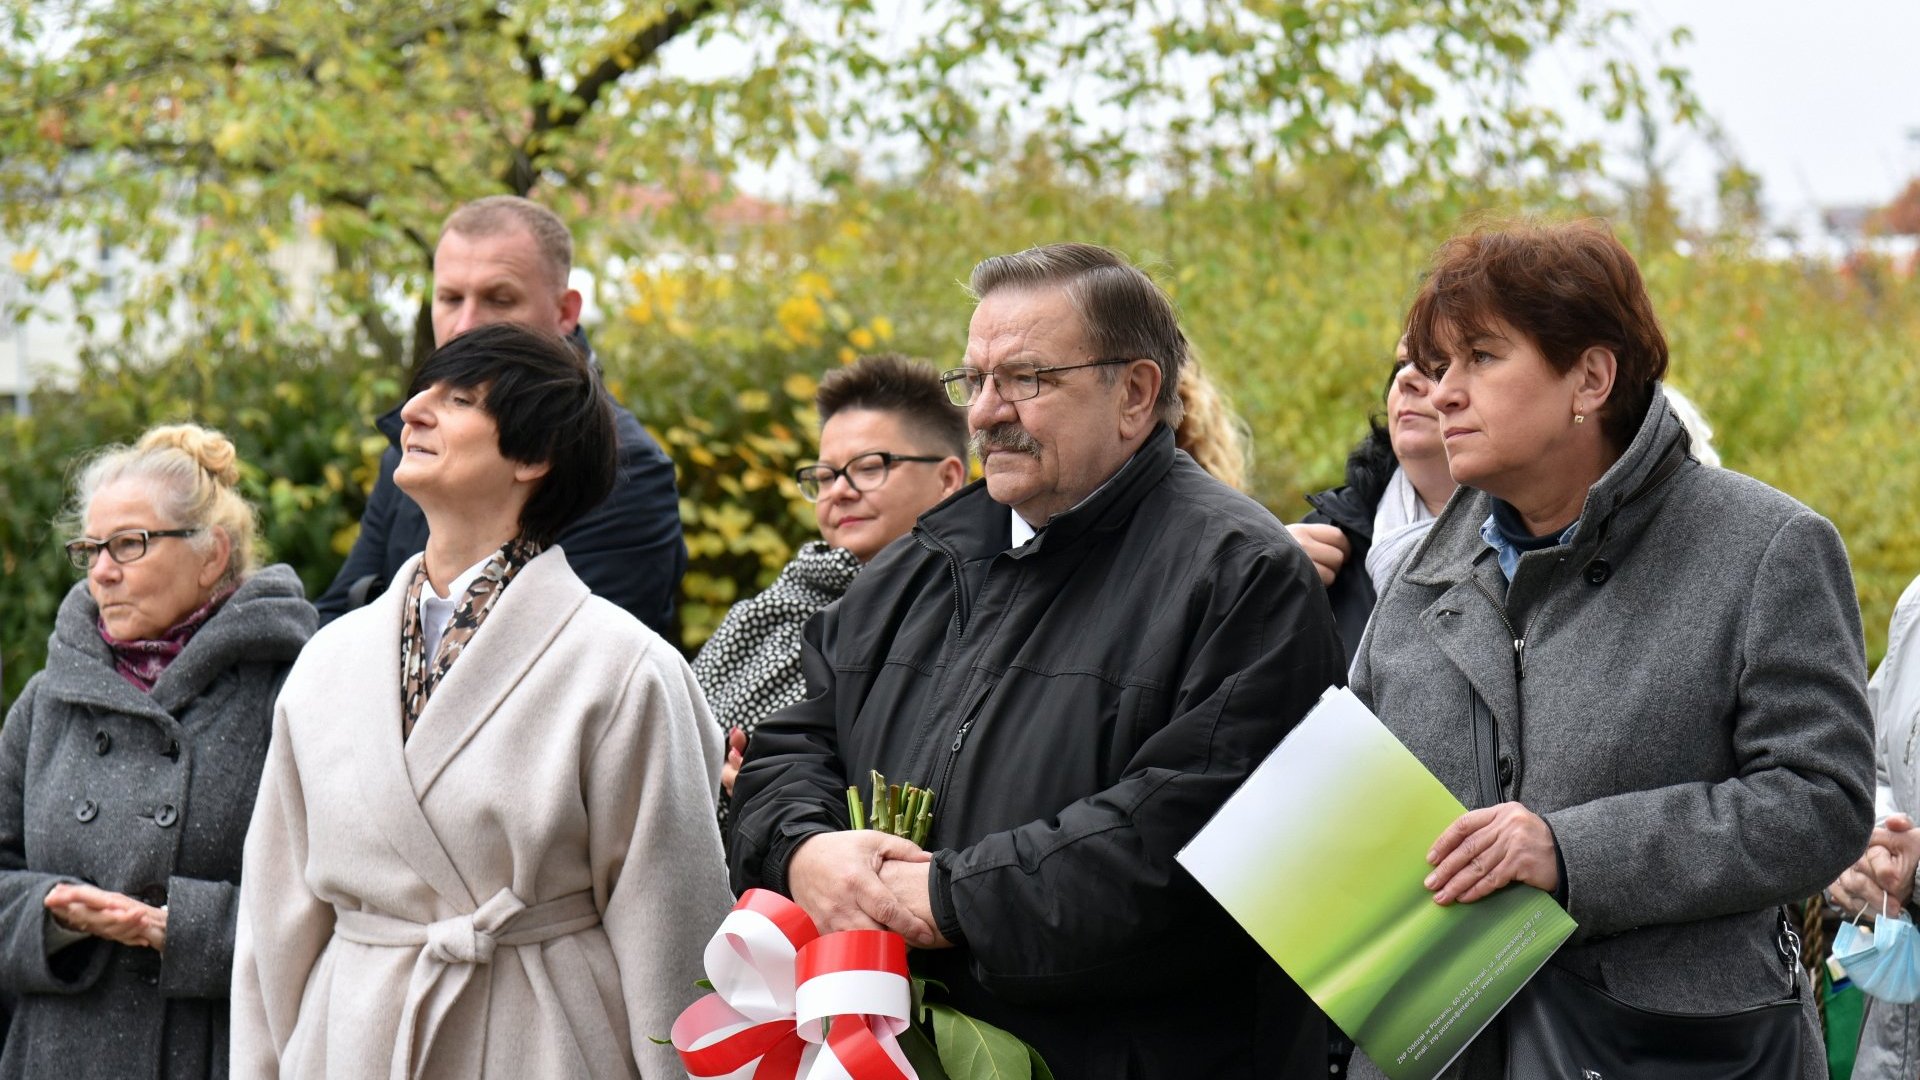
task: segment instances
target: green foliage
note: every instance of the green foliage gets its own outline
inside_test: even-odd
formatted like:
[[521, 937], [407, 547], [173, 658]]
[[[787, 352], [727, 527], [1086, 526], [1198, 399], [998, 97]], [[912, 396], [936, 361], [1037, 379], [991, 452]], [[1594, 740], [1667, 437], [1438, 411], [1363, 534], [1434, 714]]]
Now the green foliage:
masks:
[[[712, 240], [702, 216], [737, 169], [775, 164], [833, 178], [876, 156], [888, 167], [990, 176], [1022, 139], [1044, 147], [1082, 178], [1114, 186], [1140, 176], [1167, 190], [1330, 159], [1351, 160], [1377, 178], [1564, 177], [1593, 167], [1595, 145], [1571, 137], [1562, 118], [1522, 102], [1526, 65], [1545, 48], [1578, 73], [1587, 108], [1604, 116], [1690, 104], [1684, 78], [1669, 68], [1648, 77], [1623, 46], [1628, 18], [1604, 3], [1575, 0], [1257, 0], [1154, 6], [1085, 0], [927, 0], [910, 20], [869, 0], [592, 2], [588, 0], [284, 0], [278, 3], [0, 0], [0, 235], [42, 252], [30, 284], [83, 297], [123, 284], [126, 343], [158, 321], [192, 322], [245, 346], [274, 336], [292, 313], [317, 325], [353, 325], [392, 361], [424, 346], [416, 322], [394, 318], [384, 297], [420, 294], [437, 223], [457, 203], [485, 193], [537, 193], [574, 220], [583, 251], [644, 256], [666, 231]], [[317, 240], [330, 258], [318, 311], [301, 299], [287, 253]], [[88, 265], [83, 251], [95, 242], [131, 251], [152, 272], [139, 281], [109, 283]], [[676, 194], [670, 210], [633, 229], [646, 184]], [[700, 47], [723, 62], [669, 64]]]
[[[681, 645], [697, 648], [734, 600], [765, 588], [801, 542], [818, 534], [790, 472], [813, 454], [812, 393], [820, 373], [861, 353], [894, 349], [949, 364], [962, 352], [970, 304], [960, 284], [980, 255], [1070, 236], [1110, 243], [1144, 260], [1177, 296], [1189, 331], [1254, 432], [1253, 492], [1286, 521], [1305, 513], [1302, 493], [1339, 482], [1344, 457], [1378, 404], [1393, 337], [1428, 252], [1474, 212], [1496, 208], [1447, 192], [1369, 192], [1336, 175], [1237, 185], [1146, 204], [1117, 198], [1026, 161], [1000, 186], [845, 184], [832, 200], [743, 237], [731, 261], [636, 273], [605, 288], [608, 319], [593, 332], [614, 389], [648, 423], [676, 461], [691, 562], [681, 601]], [[1878, 658], [1894, 601], [1920, 564], [1920, 451], [1906, 435], [1907, 418], [1920, 411], [1920, 286], [1878, 267], [1849, 272], [1751, 259], [1731, 247], [1684, 256], [1631, 239], [1673, 344], [1672, 380], [1705, 410], [1727, 463], [1792, 493], [1837, 523], [1852, 555], [1871, 656]], [[0, 419], [7, 452], [0, 464], [0, 627], [9, 697], [40, 664], [55, 605], [73, 580], [48, 529], [73, 455], [157, 423], [193, 417], [234, 434], [276, 558], [293, 563], [316, 595], [347, 550], [382, 444], [370, 420], [398, 399], [398, 372], [383, 362], [315, 347], [250, 348], [202, 340], [162, 363], [98, 360], [72, 392], [42, 392], [31, 417]]]
[[[844, 184], [828, 202], [743, 238], [735, 268], [655, 274], [612, 300], [616, 317], [595, 338], [620, 343], [609, 355], [650, 358], [629, 379], [645, 417], [696, 416], [706, 439], [723, 448], [769, 427], [763, 414], [727, 405], [731, 395], [759, 387], [790, 410], [773, 418], [805, 443], [811, 427], [797, 392], [784, 401], [776, 388], [798, 375], [797, 391], [836, 359], [884, 346], [951, 365], [963, 351], [970, 304], [961, 283], [981, 255], [1070, 237], [1111, 244], [1145, 263], [1177, 298], [1187, 331], [1255, 434], [1250, 487], [1285, 521], [1304, 514], [1303, 493], [1340, 482], [1345, 457], [1378, 407], [1397, 329], [1428, 257], [1442, 239], [1480, 220], [1528, 212], [1566, 217], [1574, 200], [1532, 195], [1472, 195], [1442, 188], [1377, 190], [1341, 170], [1251, 180], [1143, 203], [1070, 181], [1038, 154], [1011, 163], [1005, 181], [984, 189], [961, 183]], [[1870, 656], [1878, 659], [1898, 592], [1920, 567], [1920, 450], [1903, 434], [1920, 389], [1911, 342], [1920, 339], [1920, 287], [1881, 268], [1844, 273], [1820, 266], [1762, 261], [1731, 245], [1686, 255], [1625, 235], [1640, 259], [1673, 348], [1671, 380], [1705, 409], [1726, 463], [1794, 494], [1837, 523], [1854, 559]], [[688, 588], [687, 645], [724, 609], [726, 587], [744, 596], [769, 580], [790, 547], [813, 535], [806, 508], [786, 484], [782, 501], [757, 503], [751, 519], [772, 529], [746, 542], [756, 554], [738, 573], [717, 562]], [[684, 479], [726, 499], [716, 480], [748, 466], [724, 459], [716, 470], [674, 446]]]
[[1697, 402], [1710, 422], [1725, 463], [1790, 493], [1833, 521], [1847, 545], [1862, 606], [1869, 654], [1876, 662], [1884, 650], [1887, 625], [1899, 593], [1920, 571], [1920, 450], [1909, 434], [1920, 400], [1920, 281], [1869, 265], [1867, 275], [1711, 254], [1692, 259], [1669, 255], [1642, 264], [1674, 351], [1672, 381]]
[[78, 576], [67, 563], [53, 523], [70, 495], [65, 486], [82, 454], [105, 445], [128, 442], [156, 424], [191, 421], [222, 429], [234, 440], [243, 464], [242, 491], [260, 510], [267, 558], [295, 566], [312, 596], [325, 587], [351, 543], [385, 440], [372, 430], [369, 419], [398, 397], [399, 386], [382, 365], [357, 356], [295, 350], [242, 350], [213, 342], [197, 342], [166, 363], [139, 365], [100, 360], [88, 364], [76, 390], [36, 393], [31, 416], [0, 416], [0, 563], [5, 578], [0, 620], [5, 697], [11, 702], [30, 675], [43, 664], [55, 610]]
[[[1628, 19], [1605, 4], [1562, 0], [1356, 0], [1137, 7], [1084, 0], [934, 0], [911, 28], [862, 0], [764, 6], [726, 0], [603, 6], [574, 0], [215, 4], [0, 1], [0, 186], [0, 224], [32, 293], [119, 291], [128, 320], [73, 390], [43, 392], [31, 418], [0, 420], [0, 589], [7, 692], [37, 667], [56, 602], [71, 579], [47, 530], [72, 456], [160, 421], [191, 417], [231, 429], [275, 549], [318, 591], [348, 546], [381, 442], [368, 421], [395, 400], [410, 327], [390, 299], [422, 295], [435, 223], [458, 201], [495, 191], [533, 192], [573, 220], [584, 265], [637, 267], [597, 282], [604, 323], [592, 329], [613, 385], [675, 457], [690, 555], [679, 642], [696, 648], [734, 600], [766, 586], [814, 526], [789, 474], [813, 452], [811, 397], [819, 373], [860, 353], [894, 349], [949, 364], [961, 353], [970, 303], [960, 284], [980, 256], [1070, 237], [1112, 244], [1146, 264], [1179, 300], [1190, 335], [1256, 435], [1251, 487], [1285, 520], [1303, 513], [1302, 492], [1333, 483], [1378, 398], [1396, 327], [1429, 251], [1478, 213], [1594, 207], [1595, 148], [1525, 100], [1526, 65], [1546, 47], [1580, 70], [1587, 107], [1610, 120], [1698, 115], [1682, 71], [1639, 54]], [[1911, 279], [1758, 262], [1729, 247], [1683, 259], [1667, 241], [1681, 223], [1631, 200], [1625, 216], [1675, 347], [1674, 378], [1714, 420], [1726, 461], [1798, 495], [1838, 523], [1853, 552], [1872, 652], [1878, 654], [1894, 596], [1920, 564], [1916, 455], [1901, 419], [1912, 414], [1920, 304]], [[716, 214], [736, 169], [774, 163], [820, 179], [821, 197], [748, 224]], [[317, 300], [302, 300], [289, 252], [316, 241], [325, 256]], [[740, 58], [721, 75], [664, 62], [695, 46]], [[88, 259], [104, 242], [146, 274], [109, 283]], [[1750, 182], [1733, 175], [1724, 196], [1754, 204]]]
[[931, 1016], [935, 1043], [943, 1070], [954, 1080], [1033, 1080], [1036, 1076], [1051, 1077], [1037, 1052], [1012, 1034], [943, 1005], [929, 1004], [924, 1009]]
[[813, 457], [817, 422], [811, 405], [819, 374], [866, 351], [885, 350], [894, 334], [884, 316], [865, 321], [838, 298], [833, 283], [817, 271], [774, 266], [749, 274], [733, 270], [640, 271], [609, 287], [606, 298], [618, 315], [593, 338], [607, 368], [609, 387], [647, 422], [675, 462], [689, 562], [680, 605], [681, 643], [691, 649], [705, 642], [733, 602], [767, 587], [803, 541], [818, 536], [811, 505], [800, 496], [792, 471]]

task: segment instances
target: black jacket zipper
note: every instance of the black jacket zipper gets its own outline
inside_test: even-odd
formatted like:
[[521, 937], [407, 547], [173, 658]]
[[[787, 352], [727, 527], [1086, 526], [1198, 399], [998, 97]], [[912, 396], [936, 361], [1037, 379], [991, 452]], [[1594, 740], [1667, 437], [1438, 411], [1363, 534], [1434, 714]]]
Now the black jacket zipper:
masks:
[[1489, 599], [1503, 625], [1507, 630], [1512, 643], [1514, 672], [1517, 683], [1524, 678], [1524, 659], [1526, 644], [1525, 635], [1516, 629], [1506, 612], [1504, 605], [1477, 575], [1470, 578], [1477, 588]]

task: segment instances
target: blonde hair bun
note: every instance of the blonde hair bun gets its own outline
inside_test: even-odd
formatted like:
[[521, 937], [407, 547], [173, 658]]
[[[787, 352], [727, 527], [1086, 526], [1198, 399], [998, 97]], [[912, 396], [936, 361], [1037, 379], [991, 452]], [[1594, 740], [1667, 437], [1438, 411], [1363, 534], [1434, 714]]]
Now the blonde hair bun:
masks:
[[237, 486], [240, 477], [237, 452], [232, 442], [221, 432], [191, 424], [177, 424], [156, 427], [145, 433], [136, 445], [138, 450], [177, 449], [191, 458], [221, 485], [230, 488]]

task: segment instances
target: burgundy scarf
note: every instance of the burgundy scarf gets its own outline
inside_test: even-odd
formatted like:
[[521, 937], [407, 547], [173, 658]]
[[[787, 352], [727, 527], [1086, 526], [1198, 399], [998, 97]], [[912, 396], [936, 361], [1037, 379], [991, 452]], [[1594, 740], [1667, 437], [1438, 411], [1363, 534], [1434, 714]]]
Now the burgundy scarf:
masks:
[[97, 618], [97, 628], [99, 635], [113, 653], [116, 671], [132, 685], [144, 692], [149, 692], [173, 660], [177, 658], [200, 627], [207, 622], [236, 590], [237, 586], [230, 586], [216, 592], [210, 599], [157, 639], [121, 641], [109, 633], [103, 619]]

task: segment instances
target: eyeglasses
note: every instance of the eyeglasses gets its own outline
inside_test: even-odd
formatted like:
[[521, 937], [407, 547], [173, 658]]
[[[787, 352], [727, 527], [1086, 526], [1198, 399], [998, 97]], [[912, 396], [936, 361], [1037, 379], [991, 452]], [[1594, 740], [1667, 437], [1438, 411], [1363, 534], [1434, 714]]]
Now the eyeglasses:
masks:
[[979, 396], [989, 378], [994, 382], [996, 392], [1003, 401], [1020, 401], [1037, 397], [1041, 384], [1038, 376], [1048, 373], [1132, 362], [1133, 358], [1108, 358], [1080, 364], [1043, 366], [1022, 362], [1004, 363], [988, 372], [968, 366], [946, 370], [940, 377], [952, 404], [961, 407], [970, 406]]
[[181, 538], [193, 536], [201, 530], [195, 528], [160, 530], [133, 529], [117, 532], [103, 539], [81, 537], [66, 544], [65, 549], [73, 568], [84, 572], [90, 569], [103, 549], [116, 564], [127, 564], [137, 561], [147, 554], [150, 540], [160, 538]]
[[885, 483], [892, 465], [899, 462], [914, 462], [933, 463], [943, 461], [945, 457], [901, 455], [884, 452], [872, 452], [854, 457], [844, 467], [836, 468], [820, 463], [796, 469], [794, 475], [803, 496], [809, 501], [818, 501], [823, 491], [830, 487], [836, 478], [844, 476], [855, 493], [872, 491]]

